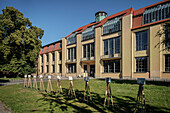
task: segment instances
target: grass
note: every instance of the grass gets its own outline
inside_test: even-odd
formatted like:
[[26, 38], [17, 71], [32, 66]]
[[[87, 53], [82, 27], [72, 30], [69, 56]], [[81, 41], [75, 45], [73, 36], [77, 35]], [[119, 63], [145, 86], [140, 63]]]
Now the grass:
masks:
[[19, 80], [23, 80], [23, 78], [19, 77], [15, 77], [17, 78], [0, 78], [0, 82], [3, 81], [8, 81]]
[[[61, 83], [63, 89], [63, 93], [62, 95], [60, 94], [56, 95], [51, 93], [50, 94], [43, 91], [41, 91], [29, 88], [25, 88], [24, 89], [23, 84], [15, 85], [1, 86], [0, 89], [0, 100], [10, 108], [11, 108], [14, 113], [23, 112], [25, 113], [34, 112], [40, 113], [45, 112], [57, 112], [55, 113], [64, 112], [104, 112], [124, 113], [134, 112], [135, 107], [136, 103], [136, 99], [138, 88], [139, 86], [136, 84], [132, 84], [127, 82], [123, 82], [119, 83], [116, 81], [112, 81], [111, 86], [113, 98], [114, 107], [110, 106], [103, 107], [104, 100], [106, 87], [106, 84], [104, 80], [96, 80], [94, 79], [89, 81], [90, 88], [92, 97], [92, 101], [91, 102], [83, 101], [83, 95], [85, 84], [83, 80], [79, 79], [80, 80], [75, 80], [73, 81], [75, 90], [76, 90], [76, 99], [68, 97], [67, 93], [68, 91], [69, 85], [69, 81], [67, 80], [62, 80]], [[170, 113], [170, 88], [169, 86], [157, 85], [153, 85], [149, 84], [151, 85], [144, 85], [144, 89], [146, 101], [146, 106], [147, 112], [152, 113]], [[56, 90], [56, 81], [53, 81], [52, 84], [54, 91]], [[47, 87], [47, 83], [45, 83], [45, 88]]]

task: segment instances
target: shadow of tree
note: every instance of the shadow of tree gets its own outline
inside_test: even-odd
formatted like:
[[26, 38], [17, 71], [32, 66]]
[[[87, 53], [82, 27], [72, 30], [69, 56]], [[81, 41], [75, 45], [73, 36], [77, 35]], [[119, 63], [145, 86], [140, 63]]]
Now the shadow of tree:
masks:
[[[51, 113], [59, 111], [66, 112], [70, 112], [70, 108], [72, 113], [73, 112], [77, 113], [84, 112], [99, 112], [104, 113], [108, 112], [121, 113], [129, 113], [134, 112], [136, 105], [136, 98], [135, 98], [128, 96], [123, 96], [117, 97], [119, 96], [113, 96], [114, 106], [108, 106], [104, 107], [103, 105], [104, 99], [104, 94], [99, 94], [92, 92], [91, 91], [92, 101], [89, 100], [88, 102], [83, 100], [84, 94], [83, 96], [84, 91], [82, 91], [76, 90], [76, 98], [69, 98], [71, 97], [67, 95], [68, 93], [68, 89], [63, 88], [63, 94], [58, 94], [56, 95], [52, 93], [41, 93], [43, 97], [38, 100], [37, 101], [37, 102], [42, 101], [44, 102], [38, 107], [43, 107], [45, 111], [47, 111]], [[157, 107], [149, 105], [146, 102], [146, 111], [150, 113], [166, 113], [170, 112], [170, 109], [161, 107]], [[136, 112], [140, 113], [141, 111], [141, 109], [140, 109]], [[37, 110], [33, 110], [31, 112], [35, 111]]]

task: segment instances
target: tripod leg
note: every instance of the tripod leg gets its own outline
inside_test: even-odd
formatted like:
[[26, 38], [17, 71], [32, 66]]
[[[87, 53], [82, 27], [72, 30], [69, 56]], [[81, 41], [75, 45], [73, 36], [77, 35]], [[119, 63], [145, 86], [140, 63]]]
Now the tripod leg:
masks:
[[111, 99], [112, 105], [113, 107], [113, 99], [111, 89], [111, 87], [109, 85], [110, 91]]
[[107, 86], [105, 94], [104, 106], [105, 108], [107, 96], [108, 86]]
[[134, 113], [136, 113], [137, 108], [138, 104], [139, 97], [140, 87], [139, 85], [139, 87], [137, 97], [135, 110]]
[[92, 101], [90, 89], [90, 86], [88, 86], [89, 88], [89, 92], [91, 102]]
[[85, 100], [86, 94], [87, 84], [85, 86], [84, 97], [84, 102]]

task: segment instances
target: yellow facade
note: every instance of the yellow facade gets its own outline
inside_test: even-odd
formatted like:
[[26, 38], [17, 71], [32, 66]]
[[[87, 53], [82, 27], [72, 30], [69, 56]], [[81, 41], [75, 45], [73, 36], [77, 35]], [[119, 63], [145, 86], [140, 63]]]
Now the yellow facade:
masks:
[[[121, 17], [121, 26], [120, 30], [106, 35], [103, 32], [103, 26], [98, 26], [94, 28], [95, 36], [93, 39], [83, 40], [83, 34], [84, 33], [80, 32], [76, 34], [76, 43], [67, 45], [67, 37], [61, 38], [62, 46], [61, 50], [54, 51], [55, 55], [55, 61], [52, 61], [52, 52], [51, 52], [39, 55], [38, 66], [39, 70], [39, 74], [61, 75], [62, 77], [66, 77], [70, 76], [77, 77], [78, 75], [83, 76], [86, 68], [88, 76], [92, 76], [96, 78], [104, 77], [121, 78], [139, 78], [162, 79], [170, 79], [170, 72], [165, 72], [165, 54], [170, 54], [170, 52], [166, 51], [162, 51], [164, 48], [164, 46], [160, 46], [154, 47], [164, 39], [164, 36], [160, 37], [156, 36], [157, 32], [164, 27], [165, 23], [170, 21], [162, 22], [154, 24], [149, 24], [145, 26], [133, 29], [133, 13], [131, 13]], [[108, 55], [104, 55], [105, 50], [104, 45], [104, 40], [111, 39], [115, 39], [116, 37], [120, 37], [120, 53], [113, 53], [113, 56], [111, 57]], [[140, 51], [136, 49], [137, 43], [136, 32], [144, 31], [147, 30], [147, 50], [140, 50]], [[120, 70], [117, 72], [105, 72], [104, 66], [104, 62], [111, 60], [116, 61], [116, 60], [120, 61]], [[137, 59], [143, 57], [147, 58], [147, 64], [145, 64], [147, 67], [145, 72], [137, 72]], [[94, 53], [95, 55], [88, 58], [84, 56], [84, 46], [90, 44], [94, 44]], [[76, 49], [76, 59], [68, 60], [68, 49], [75, 47]], [[92, 52], [92, 45], [85, 47], [87, 52], [90, 46], [90, 52]], [[62, 51], [62, 60], [59, 60], [59, 51]], [[62, 66], [62, 73], [59, 73], [59, 64], [63, 65]], [[73, 73], [69, 73], [68, 68], [75, 70]], [[52, 65], [55, 65], [55, 72], [52, 71]], [[47, 58], [48, 53], [49, 60], [50, 61], [46, 62]], [[116, 69], [116, 64], [114, 64], [115, 71]], [[47, 74], [47, 65], [49, 70]], [[41, 62], [43, 55], [43, 63]], [[72, 64], [76, 64], [73, 67]], [[43, 73], [42, 71], [43, 68]]]

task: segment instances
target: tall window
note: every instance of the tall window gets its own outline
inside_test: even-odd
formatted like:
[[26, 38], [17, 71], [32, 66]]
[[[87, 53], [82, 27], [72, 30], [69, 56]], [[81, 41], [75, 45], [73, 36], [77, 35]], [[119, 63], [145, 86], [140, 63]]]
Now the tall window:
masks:
[[67, 45], [76, 43], [77, 39], [76, 41], [76, 36], [77, 32], [73, 33], [67, 38]]
[[49, 60], [49, 56], [50, 55], [46, 54], [46, 59], [47, 63]]
[[88, 28], [82, 32], [83, 37], [82, 40], [86, 40], [91, 39], [95, 37], [95, 32], [94, 27], [96, 26], [92, 26]]
[[68, 73], [76, 73], [76, 64], [68, 64]]
[[43, 55], [41, 55], [41, 60], [43, 64]]
[[62, 64], [59, 64], [59, 73], [62, 73]]
[[120, 53], [120, 37], [115, 37], [117, 38], [113, 38], [104, 40], [104, 55], [112, 55], [116, 53]]
[[103, 64], [104, 68], [104, 73], [115, 73], [120, 72], [120, 60], [119, 59], [117, 60], [105, 60], [103, 61], [104, 65]]
[[145, 50], [147, 50], [148, 42], [148, 31], [146, 30], [144, 31], [136, 32], [136, 51]]
[[52, 53], [52, 58], [54, 62], [55, 60], [55, 53]]
[[62, 51], [60, 51], [59, 54], [59, 60], [62, 60]]
[[48, 52], [49, 48], [49, 46], [48, 46], [46, 51]]
[[158, 5], [156, 6], [145, 10], [145, 12], [143, 14], [143, 24], [146, 24], [151, 23], [157, 21], [159, 21], [165, 19], [170, 18], [170, 3], [164, 3], [166, 4]]
[[52, 65], [53, 73], [55, 73], [55, 65]]
[[139, 57], [137, 58], [136, 59], [136, 72], [147, 72], [147, 57]]
[[90, 43], [90, 44], [83, 45], [83, 57], [85, 58], [89, 58], [94, 56], [95, 54], [94, 43]]
[[47, 74], [49, 72], [49, 68], [47, 64], [46, 69]]
[[62, 48], [62, 43], [61, 41], [59, 48]]
[[117, 17], [115, 18], [114, 18], [110, 20], [107, 21], [103, 26], [103, 35], [115, 32], [121, 30], [121, 26], [120, 22], [121, 24], [120, 19], [122, 17]]
[[55, 46], [55, 44], [53, 44], [53, 46], [52, 50], [54, 50]]
[[42, 47], [41, 53], [43, 53], [43, 49]]
[[165, 56], [165, 72], [170, 72], [170, 54], [166, 55]]
[[[165, 39], [168, 40], [166, 39], [170, 38], [170, 25], [166, 25], [165, 28]], [[167, 43], [170, 41], [167, 41], [166, 45], [165, 43], [165, 47], [169, 47], [170, 45], [170, 43]]]
[[72, 47], [74, 48], [68, 48], [68, 60], [71, 60], [76, 59], [76, 47]]
[[41, 66], [41, 71], [43, 74], [43, 66]]

